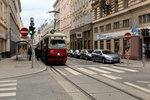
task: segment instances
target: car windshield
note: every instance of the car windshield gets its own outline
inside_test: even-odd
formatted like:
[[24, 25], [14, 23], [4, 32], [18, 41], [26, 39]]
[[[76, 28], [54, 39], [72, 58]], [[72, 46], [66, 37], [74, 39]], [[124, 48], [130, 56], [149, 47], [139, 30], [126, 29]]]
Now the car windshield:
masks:
[[103, 52], [102, 50], [103, 54], [116, 54], [114, 52], [107, 50], [103, 50]]
[[66, 44], [64, 40], [51, 40], [50, 42], [50, 46], [53, 48], [66, 48]]
[[88, 50], [88, 53], [92, 53], [94, 51], [92, 50]]

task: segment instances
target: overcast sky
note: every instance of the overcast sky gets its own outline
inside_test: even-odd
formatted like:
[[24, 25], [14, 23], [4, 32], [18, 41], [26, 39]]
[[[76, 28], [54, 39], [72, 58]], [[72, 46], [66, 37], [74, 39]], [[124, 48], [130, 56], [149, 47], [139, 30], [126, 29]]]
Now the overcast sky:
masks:
[[38, 27], [45, 22], [45, 20], [49, 21], [51, 21], [49, 20], [53, 18], [49, 16], [51, 15], [48, 13], [47, 12], [51, 10], [53, 10], [53, 4], [54, 4], [56, 0], [21, 0], [21, 4], [22, 8], [21, 16], [23, 21], [24, 27], [27, 27], [28, 28], [30, 24], [30, 17], [34, 17], [35, 25], [37, 27]]

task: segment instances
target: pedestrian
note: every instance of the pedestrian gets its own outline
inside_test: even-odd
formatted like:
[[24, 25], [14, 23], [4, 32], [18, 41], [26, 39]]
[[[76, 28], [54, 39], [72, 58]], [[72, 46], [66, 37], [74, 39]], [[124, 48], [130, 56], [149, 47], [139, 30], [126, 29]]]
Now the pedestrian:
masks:
[[31, 61], [32, 51], [31, 45], [28, 49], [29, 61]]
[[41, 51], [39, 47], [35, 48], [35, 54], [38, 61], [41, 57]]

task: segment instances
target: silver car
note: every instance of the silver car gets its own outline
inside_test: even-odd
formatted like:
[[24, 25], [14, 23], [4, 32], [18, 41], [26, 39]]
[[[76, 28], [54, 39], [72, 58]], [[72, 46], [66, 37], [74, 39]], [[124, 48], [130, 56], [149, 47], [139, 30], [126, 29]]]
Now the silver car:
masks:
[[92, 54], [92, 61], [94, 62], [95, 61], [99, 61], [103, 63], [109, 63], [120, 62], [120, 57], [118, 56], [119, 55], [109, 50], [101, 50], [97, 49], [99, 50], [94, 50]]

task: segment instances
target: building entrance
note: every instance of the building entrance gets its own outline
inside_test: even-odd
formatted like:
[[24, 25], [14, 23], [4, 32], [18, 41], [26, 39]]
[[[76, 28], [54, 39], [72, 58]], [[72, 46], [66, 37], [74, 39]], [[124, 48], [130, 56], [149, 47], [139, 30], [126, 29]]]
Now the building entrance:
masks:
[[150, 59], [150, 37], [144, 37], [145, 49], [145, 56], [148, 58], [146, 59]]

